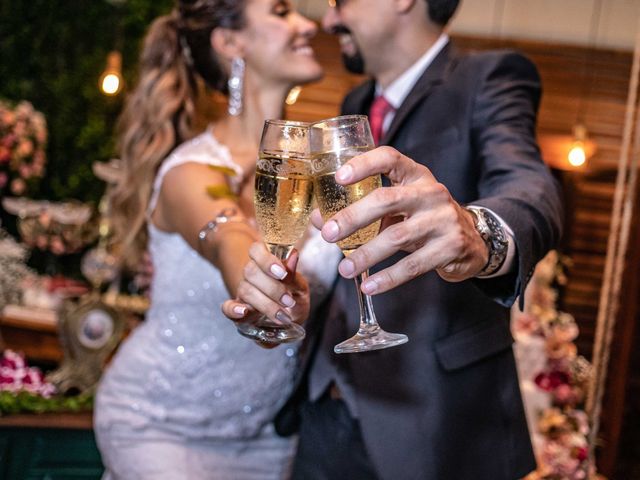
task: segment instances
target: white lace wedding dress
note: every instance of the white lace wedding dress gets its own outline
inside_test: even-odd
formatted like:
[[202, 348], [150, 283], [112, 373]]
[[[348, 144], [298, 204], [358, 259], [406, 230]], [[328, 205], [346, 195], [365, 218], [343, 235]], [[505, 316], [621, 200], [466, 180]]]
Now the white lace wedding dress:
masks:
[[[96, 396], [94, 423], [98, 444], [107, 469], [104, 478], [129, 480], [138, 479], [208, 479], [261, 480], [286, 478], [294, 446], [292, 439], [277, 437], [270, 422], [290, 393], [297, 365], [297, 344], [287, 344], [268, 350], [239, 335], [233, 323], [223, 316], [219, 307], [228, 297], [220, 272], [196, 253], [179, 234], [163, 232], [149, 223], [149, 246], [154, 272], [151, 290], [151, 306], [143, 323], [125, 340], [103, 377]], [[153, 212], [164, 175], [171, 169], [188, 161], [229, 167], [241, 173], [225, 146], [218, 143], [210, 130], [180, 146], [167, 158], [157, 175], [150, 207]], [[310, 281], [314, 302], [327, 293], [334, 278], [341, 255], [337, 248], [324, 242], [316, 232], [311, 234], [301, 251], [300, 269]]]

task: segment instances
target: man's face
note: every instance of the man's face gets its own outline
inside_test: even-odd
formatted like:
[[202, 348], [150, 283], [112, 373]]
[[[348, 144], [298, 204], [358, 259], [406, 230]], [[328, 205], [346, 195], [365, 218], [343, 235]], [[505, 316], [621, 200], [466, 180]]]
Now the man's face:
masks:
[[347, 22], [351, 15], [355, 14], [357, 7], [357, 0], [328, 0], [329, 6], [323, 18], [322, 24], [325, 31], [338, 36], [340, 44], [343, 62], [347, 70], [352, 73], [359, 74], [365, 73], [365, 60], [357, 44], [353, 33]]

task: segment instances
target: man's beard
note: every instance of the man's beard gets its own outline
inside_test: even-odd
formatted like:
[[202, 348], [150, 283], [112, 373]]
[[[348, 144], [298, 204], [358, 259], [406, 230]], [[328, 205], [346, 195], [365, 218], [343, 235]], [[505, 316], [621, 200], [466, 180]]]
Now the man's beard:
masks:
[[358, 49], [354, 55], [348, 55], [342, 52], [342, 60], [345, 67], [348, 72], [355, 74], [365, 74], [365, 66], [364, 59]]
[[365, 61], [357, 45], [356, 45], [350, 30], [343, 25], [336, 25], [329, 33], [336, 35], [345, 34], [350, 36], [351, 40], [354, 44], [356, 51], [355, 53], [350, 55], [342, 52], [342, 60], [345, 67], [350, 73], [359, 74], [365, 74]]

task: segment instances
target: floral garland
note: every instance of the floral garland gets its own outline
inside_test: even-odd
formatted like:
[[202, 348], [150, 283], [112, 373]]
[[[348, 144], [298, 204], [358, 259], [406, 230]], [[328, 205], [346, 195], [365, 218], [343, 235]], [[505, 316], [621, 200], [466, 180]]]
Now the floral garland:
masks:
[[6, 304], [19, 304], [22, 296], [22, 282], [36, 274], [25, 265], [25, 260], [27, 253], [26, 248], [14, 241], [12, 237], [0, 227], [0, 312]]
[[0, 359], [0, 415], [23, 413], [65, 412], [91, 410], [94, 397], [90, 394], [85, 394], [73, 397], [67, 397], [57, 394], [56, 387], [47, 381], [39, 368], [28, 366], [22, 354], [6, 349]]
[[578, 334], [578, 328], [572, 315], [556, 310], [558, 292], [554, 286], [566, 284], [565, 268], [570, 263], [553, 250], [538, 265], [525, 294], [525, 312], [513, 309], [512, 322], [525, 405], [529, 419], [533, 442], [538, 464], [538, 470], [529, 476], [525, 480], [581, 480], [595, 477], [595, 471], [590, 469], [588, 457], [588, 443], [589, 425], [587, 416], [583, 409], [586, 389], [591, 375], [591, 366], [587, 360], [578, 354], [574, 341]]
[[8, 186], [8, 190], [15, 196], [21, 196], [28, 192], [44, 174], [46, 160], [45, 149], [47, 138], [47, 126], [43, 114], [35, 110], [31, 103], [24, 101], [20, 102], [13, 108], [0, 100], [0, 192]]

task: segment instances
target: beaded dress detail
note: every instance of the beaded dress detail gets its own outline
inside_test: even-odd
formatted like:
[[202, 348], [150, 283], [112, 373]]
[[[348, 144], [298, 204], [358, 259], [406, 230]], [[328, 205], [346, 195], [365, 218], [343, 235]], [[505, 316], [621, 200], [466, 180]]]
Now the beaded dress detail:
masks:
[[[149, 246], [154, 272], [151, 288], [151, 306], [143, 323], [126, 339], [103, 377], [96, 399], [95, 422], [97, 430], [113, 428], [131, 430], [152, 426], [154, 430], [185, 438], [244, 438], [257, 435], [266, 424], [270, 422], [290, 393], [297, 365], [297, 344], [286, 344], [270, 350], [261, 348], [238, 333], [233, 323], [221, 313], [220, 306], [228, 297], [220, 272], [196, 253], [179, 234], [161, 231], [149, 222]], [[181, 145], [166, 159], [158, 173], [150, 203], [150, 212], [154, 210], [164, 175], [171, 169], [188, 161], [232, 168], [242, 178], [240, 167], [233, 162], [227, 148], [218, 142], [210, 130]], [[328, 292], [337, 270], [340, 252], [334, 245], [326, 244], [314, 229], [301, 251], [299, 270], [309, 279], [315, 303]], [[240, 182], [231, 180], [231, 187], [237, 191]]]

